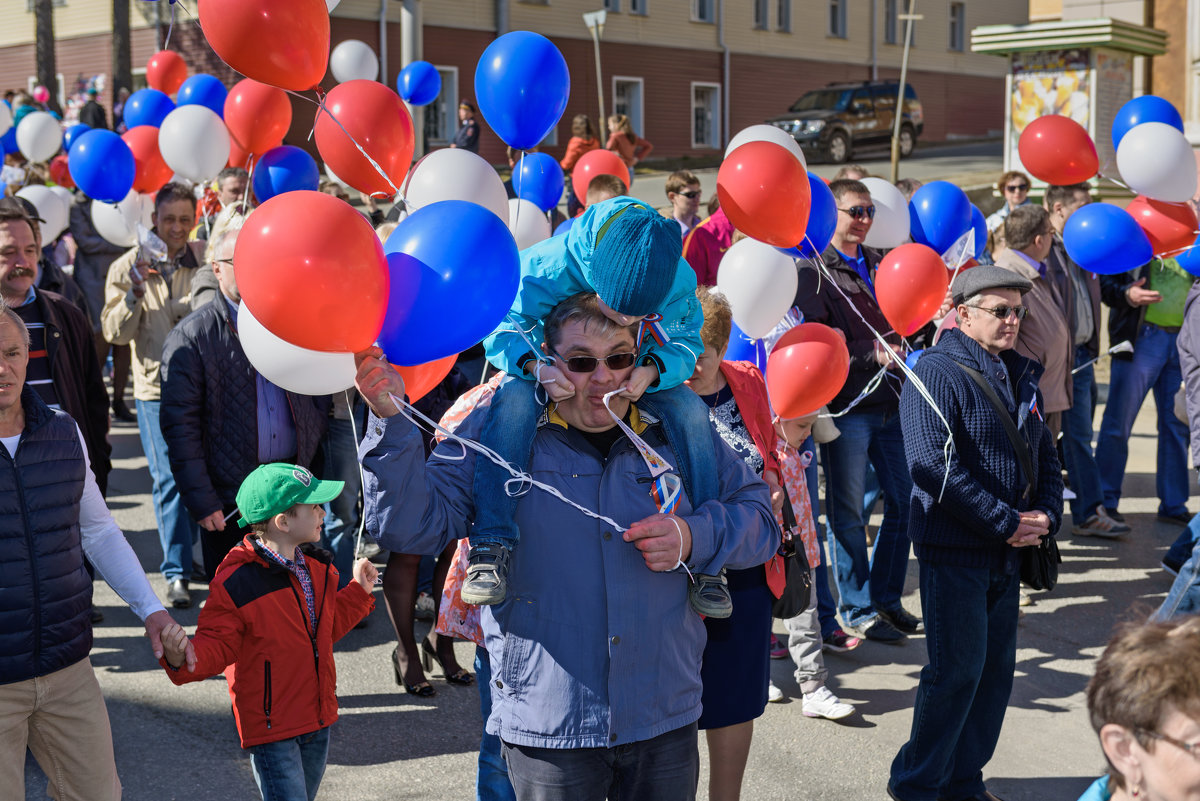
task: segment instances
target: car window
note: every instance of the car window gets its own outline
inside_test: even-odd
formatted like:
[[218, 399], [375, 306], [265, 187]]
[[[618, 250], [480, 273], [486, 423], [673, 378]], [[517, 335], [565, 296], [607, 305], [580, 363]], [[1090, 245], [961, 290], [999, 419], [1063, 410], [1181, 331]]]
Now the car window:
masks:
[[898, 89], [896, 84], [891, 86], [878, 86], [872, 87], [872, 94], [876, 108], [880, 111], [894, 109], [896, 101], [896, 97]]
[[868, 90], [863, 89], [855, 91], [849, 105], [850, 113], [868, 114], [872, 113], [873, 109], [870, 97]]
[[806, 93], [790, 107], [789, 111], [796, 112], [814, 110], [828, 110], [841, 111], [847, 109], [852, 91], [848, 89], [825, 89]]

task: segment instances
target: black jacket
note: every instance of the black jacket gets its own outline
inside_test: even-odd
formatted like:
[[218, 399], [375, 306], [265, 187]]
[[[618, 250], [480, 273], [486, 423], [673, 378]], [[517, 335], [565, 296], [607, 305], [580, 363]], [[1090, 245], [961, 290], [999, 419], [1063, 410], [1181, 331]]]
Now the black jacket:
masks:
[[[167, 446], [170, 467], [189, 513], [197, 520], [233, 504], [240, 484], [258, 464], [258, 449], [256, 371], [242, 350], [225, 296], [219, 294], [211, 303], [187, 316], [169, 333], [163, 348], [161, 426]], [[311, 468], [328, 425], [330, 397], [314, 397], [287, 393], [296, 431], [298, 464]]]

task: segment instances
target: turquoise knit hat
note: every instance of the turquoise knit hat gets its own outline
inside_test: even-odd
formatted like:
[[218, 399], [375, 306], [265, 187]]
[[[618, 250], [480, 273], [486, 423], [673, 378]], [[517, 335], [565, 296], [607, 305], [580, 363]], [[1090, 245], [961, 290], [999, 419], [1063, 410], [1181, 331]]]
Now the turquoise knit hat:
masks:
[[673, 285], [682, 249], [681, 228], [675, 220], [666, 218], [646, 206], [632, 204], [612, 215], [599, 229], [591, 262], [591, 281], [600, 299], [613, 310], [629, 316], [645, 316], [659, 310]]

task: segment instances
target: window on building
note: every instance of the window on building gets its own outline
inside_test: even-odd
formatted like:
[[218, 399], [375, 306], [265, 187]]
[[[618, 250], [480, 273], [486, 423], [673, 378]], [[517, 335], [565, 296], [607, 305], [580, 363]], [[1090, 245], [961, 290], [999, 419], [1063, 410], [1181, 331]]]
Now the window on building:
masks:
[[949, 49], [957, 51], [964, 51], [965, 47], [965, 2], [951, 2], [949, 8]]
[[777, 11], [777, 30], [781, 32], [791, 32], [791, 0], [778, 0]]
[[899, 0], [884, 0], [883, 8], [884, 20], [884, 42], [887, 44], [899, 44]]
[[630, 0], [630, 13], [638, 15], [644, 15], [648, 14], [648, 4], [649, 0]]
[[[613, 76], [613, 114], [623, 114], [628, 117], [636, 135], [646, 137], [646, 132], [644, 127], [643, 106], [643, 79], [635, 77]], [[602, 125], [605, 138], [607, 135], [606, 120]]]
[[716, 0], [691, 0], [691, 8], [692, 10], [691, 19], [696, 22], [713, 23], [715, 16], [714, 7]]
[[458, 92], [458, 68], [451, 66], [436, 66], [442, 82], [442, 91], [434, 102], [425, 107], [424, 133], [427, 145], [443, 145], [453, 140], [458, 126], [457, 110], [459, 101]]
[[834, 37], [843, 38], [847, 38], [847, 6], [848, 0], [829, 0], [829, 35]]
[[[67, 4], [67, 0], [52, 0], [52, 5], [56, 7], [65, 7]], [[26, 0], [26, 11], [31, 12], [34, 10], [35, 0]]]
[[719, 84], [692, 83], [692, 147], [720, 149], [722, 143], [721, 134], [721, 101]]
[[763, 30], [768, 29], [769, 25], [768, 15], [769, 9], [769, 0], [753, 0], [754, 20], [754, 28]]
[[621, 0], [604, 0], [603, 5], [604, 9], [611, 12], [620, 12], [621, 8]]

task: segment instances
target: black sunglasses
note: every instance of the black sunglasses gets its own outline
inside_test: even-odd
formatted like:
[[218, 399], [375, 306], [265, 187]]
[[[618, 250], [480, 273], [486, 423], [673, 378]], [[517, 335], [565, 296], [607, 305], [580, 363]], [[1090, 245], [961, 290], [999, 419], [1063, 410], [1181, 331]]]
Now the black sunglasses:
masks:
[[1025, 319], [1029, 312], [1029, 308], [1025, 306], [1017, 306], [1011, 307], [1006, 305], [1002, 305], [991, 308], [987, 308], [980, 306], [968, 305], [968, 307], [978, 309], [986, 312], [1001, 320], [1007, 320], [1010, 315], [1015, 315], [1018, 321]]
[[674, 194], [676, 194], [689, 199], [693, 199], [698, 197], [702, 194], [700, 190], [691, 190], [689, 191], [679, 191]]
[[1005, 188], [1006, 191], [1013, 192], [1019, 192], [1023, 191], [1027, 192], [1030, 188], [1029, 184], [1017, 184], [1007, 185]]
[[[565, 363], [569, 371], [575, 373], [591, 373], [597, 369], [601, 358], [593, 356], [581, 356], [565, 357], [555, 351], [554, 355]], [[612, 354], [602, 359], [610, 370], [622, 370], [633, 366], [638, 355], [633, 352]]]
[[876, 213], [876, 208], [873, 204], [868, 206], [856, 206], [846, 209], [839, 208], [838, 210], [849, 214], [852, 218], [857, 219], [864, 217], [868, 219], [873, 219]]

